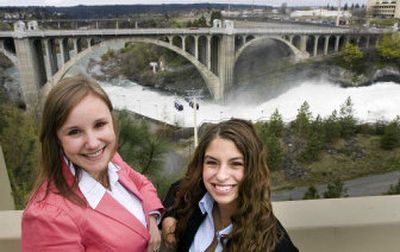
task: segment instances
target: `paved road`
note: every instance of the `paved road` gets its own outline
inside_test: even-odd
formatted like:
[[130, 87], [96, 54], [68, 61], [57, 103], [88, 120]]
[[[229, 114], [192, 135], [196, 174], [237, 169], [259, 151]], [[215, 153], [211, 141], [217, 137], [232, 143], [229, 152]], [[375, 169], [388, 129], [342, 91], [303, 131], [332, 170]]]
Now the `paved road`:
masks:
[[[387, 192], [391, 185], [398, 183], [400, 176], [400, 171], [396, 171], [378, 175], [372, 175], [355, 179], [349, 180], [344, 182], [344, 187], [347, 188], [347, 193], [350, 197], [367, 196], [381, 195], [386, 192]], [[295, 200], [303, 198], [305, 192], [307, 191], [308, 187], [299, 187], [294, 189], [290, 190], [281, 191], [272, 193], [272, 197], [274, 201]], [[326, 192], [326, 185], [316, 185], [316, 188], [321, 196], [325, 190]]]

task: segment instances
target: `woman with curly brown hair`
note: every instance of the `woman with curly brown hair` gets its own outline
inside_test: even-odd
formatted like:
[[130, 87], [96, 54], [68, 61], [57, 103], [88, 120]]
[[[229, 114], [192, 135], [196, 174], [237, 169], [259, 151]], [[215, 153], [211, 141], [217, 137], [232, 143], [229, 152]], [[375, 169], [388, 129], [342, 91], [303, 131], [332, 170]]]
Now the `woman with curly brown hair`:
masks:
[[266, 161], [266, 151], [252, 124], [247, 121], [239, 119], [231, 119], [208, 128], [200, 141], [184, 178], [172, 186], [164, 202], [169, 211], [163, 221], [163, 237], [167, 247], [176, 247], [177, 251], [272, 251], [298, 251], [291, 241], [287, 233], [273, 214], [271, 202], [270, 176]]

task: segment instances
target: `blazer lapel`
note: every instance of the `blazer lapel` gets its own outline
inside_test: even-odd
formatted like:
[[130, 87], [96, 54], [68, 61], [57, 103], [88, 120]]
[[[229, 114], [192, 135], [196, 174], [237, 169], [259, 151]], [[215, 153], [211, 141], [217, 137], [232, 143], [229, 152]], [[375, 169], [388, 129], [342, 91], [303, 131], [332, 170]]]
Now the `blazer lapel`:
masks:
[[109, 193], [105, 193], [103, 197], [98, 205], [94, 210], [115, 220], [128, 227], [137, 233], [145, 239], [149, 239], [149, 233], [145, 226], [135, 217], [112, 197]]
[[137, 197], [139, 201], [141, 201], [144, 213], [145, 213], [145, 217], [146, 223], [149, 223], [149, 215], [147, 214], [148, 210], [148, 209], [145, 208], [145, 204], [143, 204], [143, 198], [141, 194], [138, 190], [137, 187], [132, 180], [129, 179], [129, 178], [122, 168], [121, 168], [119, 172], [119, 182], [129, 191]]
[[[94, 211], [98, 212], [110, 218], [115, 220], [128, 227], [137, 233], [145, 239], [148, 240], [150, 236], [148, 231], [146, 227], [124, 207], [113, 198], [109, 193], [105, 193], [101, 200]], [[64, 160], [62, 160], [63, 174], [68, 184], [68, 185], [72, 186], [74, 182], [74, 176], [73, 176]], [[123, 184], [126, 188], [132, 192], [142, 201], [140, 194], [135, 186], [130, 183]], [[77, 186], [73, 188], [77, 194], [84, 198], [82, 193]], [[120, 178], [123, 177], [127, 177], [121, 174]], [[129, 182], [125, 179], [122, 180]]]
[[121, 170], [118, 172], [119, 176], [119, 181], [126, 189], [132, 193], [142, 202], [143, 202], [143, 199], [141, 194], [138, 190], [136, 186], [133, 181], [129, 179], [125, 173], [125, 172], [122, 171], [122, 167]]

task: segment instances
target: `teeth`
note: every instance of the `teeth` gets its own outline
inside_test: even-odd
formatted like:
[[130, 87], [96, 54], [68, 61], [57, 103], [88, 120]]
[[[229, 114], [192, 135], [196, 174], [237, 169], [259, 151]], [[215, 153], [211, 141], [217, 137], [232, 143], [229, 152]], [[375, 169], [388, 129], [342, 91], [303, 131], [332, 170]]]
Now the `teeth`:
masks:
[[227, 192], [233, 188], [233, 186], [231, 185], [215, 185], [216, 190], [219, 191], [223, 192]]
[[87, 153], [86, 156], [88, 156], [90, 158], [94, 158], [100, 155], [101, 154], [103, 149], [99, 149], [99, 150], [93, 153]]

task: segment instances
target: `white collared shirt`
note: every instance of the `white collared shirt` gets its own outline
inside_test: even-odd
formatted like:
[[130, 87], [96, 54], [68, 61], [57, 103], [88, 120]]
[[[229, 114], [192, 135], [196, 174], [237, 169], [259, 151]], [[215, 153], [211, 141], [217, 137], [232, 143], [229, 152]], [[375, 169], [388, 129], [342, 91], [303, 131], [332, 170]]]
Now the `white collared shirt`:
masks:
[[205, 251], [211, 244], [214, 238], [214, 235], [217, 237], [217, 247], [215, 248], [215, 252], [221, 252], [223, 249], [223, 245], [221, 241], [221, 238], [231, 233], [233, 228], [232, 224], [221, 230], [219, 230], [214, 234], [215, 229], [213, 220], [212, 211], [214, 203], [214, 200], [210, 194], [207, 192], [199, 202], [199, 208], [203, 214], [207, 213], [206, 217], [201, 224], [195, 235], [194, 239], [189, 250], [191, 252]]
[[[119, 183], [118, 171], [120, 168], [115, 165], [111, 162], [109, 162], [108, 167], [108, 173], [111, 190], [107, 190], [103, 185], [96, 180], [88, 173], [85, 170], [81, 169], [81, 174], [78, 185], [82, 193], [86, 199], [91, 208], [96, 209], [96, 208], [103, 197], [105, 193], [108, 193], [123, 206], [134, 216], [147, 228], [146, 220], [144, 212], [141, 201], [133, 194], [126, 189], [123, 185]], [[69, 164], [69, 168], [72, 174], [75, 175], [75, 168], [72, 162], [65, 158], [66, 163]]]

